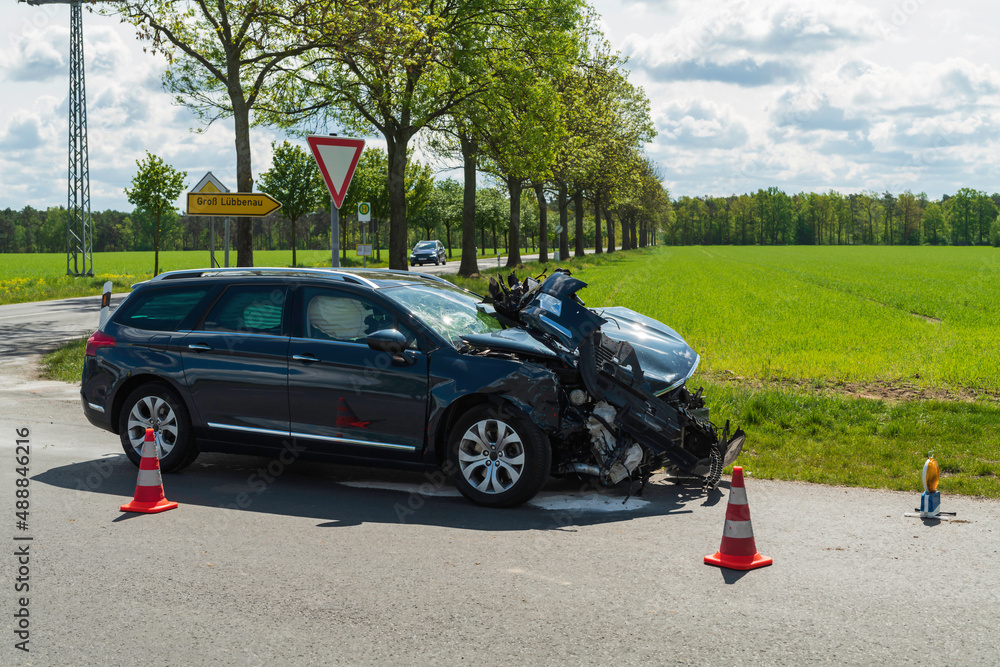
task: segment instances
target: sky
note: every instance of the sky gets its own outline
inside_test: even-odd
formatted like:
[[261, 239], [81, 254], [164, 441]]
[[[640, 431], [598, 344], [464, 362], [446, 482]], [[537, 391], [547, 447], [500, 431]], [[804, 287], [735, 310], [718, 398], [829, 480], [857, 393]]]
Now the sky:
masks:
[[[994, 193], [1000, 190], [1000, 51], [990, 31], [1000, 24], [1000, 5], [982, 0], [945, 3], [934, 0], [821, 1], [817, 0], [666, 0], [659, 2], [594, 0], [603, 30], [611, 45], [628, 58], [629, 80], [645, 89], [658, 135], [645, 149], [658, 165], [671, 197], [740, 194], [774, 186], [791, 194], [802, 191], [914, 191], [936, 200], [965, 186]], [[218, 121], [207, 128], [162, 90], [163, 58], [146, 52], [131, 26], [84, 11], [91, 209], [131, 210], [124, 193], [147, 149], [187, 173], [190, 186], [210, 170], [230, 188], [235, 182], [235, 155], [231, 121]], [[31, 6], [9, 0], [0, 7], [0, 208], [45, 207], [66, 204], [69, 8], [65, 5]], [[285, 137], [271, 129], [255, 128], [252, 135], [254, 176], [271, 167], [271, 141]]]

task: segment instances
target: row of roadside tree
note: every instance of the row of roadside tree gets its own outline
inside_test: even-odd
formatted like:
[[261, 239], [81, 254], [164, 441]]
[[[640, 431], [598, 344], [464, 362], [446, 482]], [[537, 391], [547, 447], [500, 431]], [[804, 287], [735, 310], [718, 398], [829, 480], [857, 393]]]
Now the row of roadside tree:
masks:
[[[598, 29], [599, 17], [581, 0], [393, 0], [375, 3], [363, 0], [328, 3], [300, 0], [261, 4], [231, 0], [187, 4], [183, 13], [172, 0], [126, 0], [100, 8], [135, 25], [139, 37], [168, 57], [163, 86], [207, 122], [232, 117], [236, 152], [236, 192], [254, 190], [251, 142], [253, 125], [280, 127], [293, 134], [326, 133], [332, 129], [357, 136], [379, 136], [385, 144], [389, 266], [405, 269], [409, 248], [407, 166], [415, 143], [463, 170], [462, 274], [475, 272], [477, 175], [484, 171], [504, 187], [509, 203], [506, 234], [513, 250], [520, 247], [522, 192], [533, 192], [541, 211], [539, 242], [542, 253], [548, 253], [548, 194], [555, 196], [562, 255], [567, 254], [571, 235], [577, 252], [584, 241], [582, 216], [576, 217], [572, 234], [567, 211], [592, 206], [597, 246], [603, 244], [609, 214], [624, 222], [629, 243], [650, 232], [635, 209], [654, 169], [641, 147], [655, 135], [644, 91], [630, 83], [620, 55], [612, 50]], [[238, 264], [253, 266], [254, 224], [250, 218], [237, 219]], [[521, 259], [513, 251], [508, 262], [515, 264]]]

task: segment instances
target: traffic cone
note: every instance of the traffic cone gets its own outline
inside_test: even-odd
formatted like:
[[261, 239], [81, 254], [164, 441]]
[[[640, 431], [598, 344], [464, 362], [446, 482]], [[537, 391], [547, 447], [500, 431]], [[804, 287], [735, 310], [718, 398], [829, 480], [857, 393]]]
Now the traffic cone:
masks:
[[157, 513], [178, 507], [178, 503], [166, 500], [163, 489], [154, 433], [153, 428], [147, 428], [141, 455], [137, 484], [133, 501], [120, 507], [120, 511], [147, 513]]
[[703, 557], [705, 563], [736, 570], [748, 570], [773, 564], [772, 558], [761, 555], [756, 548], [741, 466], [734, 466], [727, 509], [725, 525], [720, 548], [715, 554]]

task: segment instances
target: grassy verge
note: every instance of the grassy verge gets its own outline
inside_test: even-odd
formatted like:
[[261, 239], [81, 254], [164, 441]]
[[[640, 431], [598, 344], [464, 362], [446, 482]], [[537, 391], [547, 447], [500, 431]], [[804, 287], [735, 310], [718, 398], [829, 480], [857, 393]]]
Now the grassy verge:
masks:
[[48, 354], [43, 356], [40, 367], [40, 374], [43, 379], [56, 380], [76, 384], [80, 383], [82, 373], [85, 348], [87, 338], [80, 338], [64, 345]]
[[703, 384], [713, 421], [723, 425], [727, 419], [743, 427], [749, 435], [739, 462], [753, 477], [875, 488], [921, 491], [920, 473], [924, 461], [932, 451], [942, 468], [942, 492], [1000, 498], [1000, 406], [995, 403], [933, 400], [895, 401], [852, 397], [823, 392], [791, 391], [781, 388], [753, 387], [732, 383], [702, 382], [697, 376], [688, 383], [695, 388]]

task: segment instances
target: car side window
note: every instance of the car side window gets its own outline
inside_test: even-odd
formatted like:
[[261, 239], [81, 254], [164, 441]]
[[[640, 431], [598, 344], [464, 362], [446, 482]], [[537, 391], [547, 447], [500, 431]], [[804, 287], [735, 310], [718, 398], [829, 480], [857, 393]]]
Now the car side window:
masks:
[[385, 309], [378, 305], [350, 294], [318, 288], [306, 288], [304, 292], [303, 313], [304, 320], [302, 328], [304, 337], [313, 339], [365, 344], [367, 336], [373, 332], [385, 329], [397, 329], [408, 339], [410, 349], [417, 349], [416, 337], [409, 328], [401, 324], [395, 316]]
[[286, 299], [286, 290], [282, 287], [271, 285], [239, 285], [228, 288], [207, 316], [203, 327], [204, 331], [217, 331], [277, 335], [282, 335], [283, 310]]
[[129, 299], [125, 308], [115, 315], [115, 322], [121, 325], [145, 330], [176, 331], [180, 324], [208, 292], [208, 288], [192, 289], [149, 289]]

